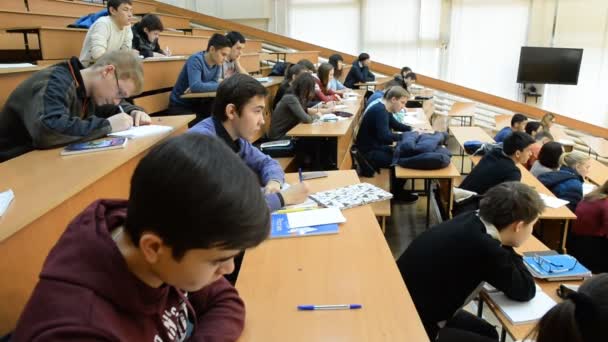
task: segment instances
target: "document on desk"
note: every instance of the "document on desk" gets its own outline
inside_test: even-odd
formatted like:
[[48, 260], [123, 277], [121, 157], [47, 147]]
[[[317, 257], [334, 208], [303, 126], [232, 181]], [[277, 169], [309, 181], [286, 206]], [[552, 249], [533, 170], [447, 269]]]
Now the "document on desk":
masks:
[[0, 193], [0, 217], [4, 215], [10, 204], [14, 198], [14, 194], [12, 190], [10, 189], [8, 190]]
[[143, 125], [145, 126], [132, 127], [131, 129], [119, 132], [108, 134], [111, 136], [126, 137], [130, 139], [135, 139], [153, 135], [161, 134], [169, 132], [173, 130], [173, 127], [169, 126], [157, 125]]
[[424, 123], [424, 121], [420, 120], [413, 116], [405, 115], [404, 114], [402, 121], [403, 124], [411, 126], [419, 125]]
[[552, 208], [559, 208], [569, 203], [569, 201], [563, 200], [556, 197], [547, 195], [540, 193], [539, 194], [540, 196], [543, 200], [546, 206]]
[[585, 196], [592, 191], [595, 190], [596, 186], [593, 184], [585, 182], [582, 187], [583, 195], [584, 196]]
[[11, 63], [7, 64], [0, 64], [0, 69], [5, 68], [22, 68], [35, 67], [36, 65], [29, 63]]
[[528, 302], [520, 302], [509, 299], [504, 293], [500, 292], [492, 293], [488, 293], [488, 295], [497, 306], [514, 325], [530, 323], [538, 320], [557, 303], [545, 293], [537, 289], [536, 296]]
[[305, 210], [307, 211], [294, 212], [286, 214], [290, 229], [291, 228], [304, 227], [346, 222], [345, 218], [339, 209], [335, 208], [322, 208], [324, 209]]

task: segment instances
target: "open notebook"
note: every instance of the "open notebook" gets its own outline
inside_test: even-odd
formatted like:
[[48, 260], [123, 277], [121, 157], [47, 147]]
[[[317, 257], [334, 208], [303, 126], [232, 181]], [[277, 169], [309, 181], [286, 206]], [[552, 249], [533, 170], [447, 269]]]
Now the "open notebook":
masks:
[[326, 207], [331, 207], [341, 209], [346, 209], [364, 205], [375, 202], [387, 200], [391, 199], [394, 196], [390, 193], [369, 183], [361, 183], [316, 193], [308, 196], [320, 204]]
[[500, 292], [488, 293], [488, 295], [501, 311], [514, 325], [530, 323], [538, 320], [557, 303], [545, 293], [537, 287], [536, 295], [533, 299], [527, 302], [520, 302], [509, 299], [504, 293]]

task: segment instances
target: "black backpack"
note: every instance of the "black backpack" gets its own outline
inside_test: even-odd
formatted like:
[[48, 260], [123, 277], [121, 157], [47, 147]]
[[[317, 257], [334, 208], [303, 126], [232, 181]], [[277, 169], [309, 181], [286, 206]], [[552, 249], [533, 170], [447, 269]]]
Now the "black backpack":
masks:
[[356, 171], [359, 176], [369, 178], [373, 177], [379, 170], [374, 168], [370, 162], [365, 158], [355, 145], [352, 145], [350, 151], [351, 156], [353, 164], [353, 167]]

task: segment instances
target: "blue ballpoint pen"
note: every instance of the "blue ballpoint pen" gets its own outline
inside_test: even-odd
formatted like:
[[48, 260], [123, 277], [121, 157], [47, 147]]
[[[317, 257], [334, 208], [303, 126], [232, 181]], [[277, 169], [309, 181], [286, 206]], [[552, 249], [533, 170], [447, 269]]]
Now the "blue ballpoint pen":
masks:
[[336, 305], [299, 305], [297, 306], [298, 310], [302, 311], [321, 310], [340, 310], [357, 309], [361, 309], [363, 305], [357, 304], [338, 304]]

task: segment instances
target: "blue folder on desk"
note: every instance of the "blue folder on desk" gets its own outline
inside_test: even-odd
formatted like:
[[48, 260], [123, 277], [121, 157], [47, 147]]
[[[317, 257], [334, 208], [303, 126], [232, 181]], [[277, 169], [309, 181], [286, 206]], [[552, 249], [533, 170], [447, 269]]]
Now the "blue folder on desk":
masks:
[[287, 214], [273, 214], [271, 217], [271, 229], [270, 238], [278, 238], [295, 237], [330, 234], [337, 234], [339, 230], [338, 224], [328, 224], [293, 228], [289, 227], [289, 222], [287, 218]]
[[530, 253], [528, 255], [523, 257], [524, 263], [531, 273], [535, 278], [544, 279], [550, 281], [555, 281], [581, 279], [591, 277], [592, 273], [574, 257], [566, 254], [544, 255], [539, 254], [537, 255]]

